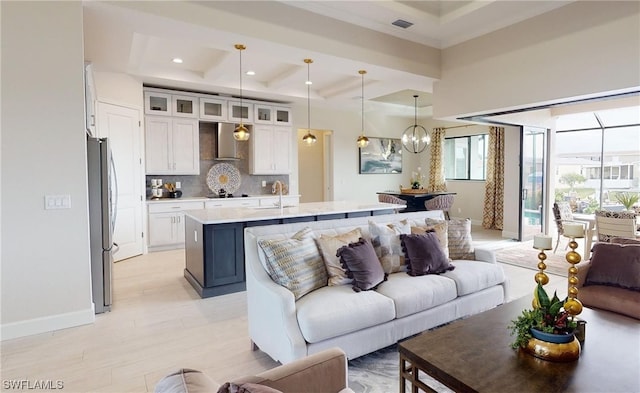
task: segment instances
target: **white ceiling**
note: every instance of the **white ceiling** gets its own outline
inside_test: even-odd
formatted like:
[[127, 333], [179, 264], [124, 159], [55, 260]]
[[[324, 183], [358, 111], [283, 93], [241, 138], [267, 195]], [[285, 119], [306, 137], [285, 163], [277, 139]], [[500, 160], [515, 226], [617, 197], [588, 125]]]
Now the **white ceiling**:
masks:
[[[242, 54], [243, 71], [254, 70], [255, 76], [242, 75], [244, 96], [284, 102], [304, 102], [307, 97], [307, 66], [302, 60], [308, 56], [314, 60], [309, 69], [312, 84], [310, 94], [314, 104], [323, 103], [336, 106], [359, 106], [363, 83], [366, 103], [377, 102], [401, 105], [400, 110], [413, 112], [414, 94], [419, 95], [418, 107], [430, 108], [433, 83], [438, 78], [427, 71], [422, 72], [408, 71], [408, 63], [451, 46], [566, 5], [569, 1], [386, 1], [285, 1], [121, 2], [108, 3], [87, 1], [84, 8], [86, 59], [93, 62], [96, 70], [128, 73], [151, 85], [233, 95], [239, 94], [239, 54], [233, 44], [242, 43], [248, 47]], [[395, 57], [375, 51], [375, 43], [383, 41], [397, 47], [404, 44], [420, 53], [407, 50]], [[399, 18], [414, 24], [404, 30], [390, 24]], [[359, 68], [368, 71], [363, 80], [358, 73]], [[183, 58], [182, 65], [170, 61], [175, 57]], [[364, 48], [366, 42], [373, 43], [372, 48]]]

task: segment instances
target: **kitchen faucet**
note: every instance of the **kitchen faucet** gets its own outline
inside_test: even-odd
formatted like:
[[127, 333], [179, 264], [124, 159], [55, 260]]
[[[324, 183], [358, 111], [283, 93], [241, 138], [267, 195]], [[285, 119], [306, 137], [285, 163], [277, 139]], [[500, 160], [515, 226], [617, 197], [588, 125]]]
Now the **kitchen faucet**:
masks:
[[283, 184], [280, 180], [276, 180], [273, 184], [272, 188], [272, 192], [276, 192], [276, 190], [278, 190], [279, 196], [279, 201], [278, 205], [282, 214], [283, 210]]

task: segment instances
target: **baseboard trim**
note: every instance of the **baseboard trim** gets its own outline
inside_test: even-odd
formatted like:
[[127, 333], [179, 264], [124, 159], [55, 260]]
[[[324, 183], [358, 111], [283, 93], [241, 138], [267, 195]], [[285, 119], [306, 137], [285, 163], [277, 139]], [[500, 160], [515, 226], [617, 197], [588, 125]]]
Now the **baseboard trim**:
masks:
[[32, 319], [16, 322], [4, 324], [0, 326], [0, 341], [38, 334], [50, 332], [57, 330], [93, 323], [95, 320], [95, 312], [94, 314], [93, 303], [91, 308], [79, 311]]

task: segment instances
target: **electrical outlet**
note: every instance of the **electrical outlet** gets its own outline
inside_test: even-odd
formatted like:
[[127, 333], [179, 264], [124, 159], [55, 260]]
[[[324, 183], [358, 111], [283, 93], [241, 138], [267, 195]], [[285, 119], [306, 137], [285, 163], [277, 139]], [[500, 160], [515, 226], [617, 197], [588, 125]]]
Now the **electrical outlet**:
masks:
[[266, 182], [264, 179], [262, 182], [262, 187], [266, 187]]
[[461, 213], [462, 209], [461, 211], [461, 208], [458, 208], [458, 213]]
[[65, 195], [45, 195], [45, 210], [54, 209], [71, 209], [71, 196], [67, 194]]
[[175, 188], [178, 189], [182, 188], [181, 187], [181, 182], [177, 181], [175, 184]]

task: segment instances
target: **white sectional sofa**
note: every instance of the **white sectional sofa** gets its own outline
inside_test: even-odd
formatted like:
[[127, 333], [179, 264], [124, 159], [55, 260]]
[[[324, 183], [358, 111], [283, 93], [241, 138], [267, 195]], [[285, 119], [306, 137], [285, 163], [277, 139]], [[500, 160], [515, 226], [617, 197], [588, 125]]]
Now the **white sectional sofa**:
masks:
[[315, 237], [323, 234], [338, 235], [359, 227], [364, 237], [369, 236], [369, 221], [385, 224], [407, 219], [413, 224], [423, 225], [426, 217], [443, 219], [442, 211], [419, 212], [301, 223], [252, 227], [245, 228], [245, 255], [247, 290], [249, 333], [253, 344], [276, 360], [284, 364], [331, 347], [340, 347], [352, 359], [395, 343], [399, 340], [454, 320], [490, 309], [503, 303], [507, 297], [508, 281], [500, 265], [496, 264], [494, 253], [489, 250], [475, 249], [475, 260], [453, 260], [454, 270], [438, 275], [432, 274], [414, 277], [404, 272], [393, 273], [375, 290], [355, 292], [351, 285], [325, 286], [303, 296], [296, 301], [292, 292], [272, 280], [267, 271], [264, 252], [258, 244], [259, 239], [286, 239], [305, 227], [310, 227]]

